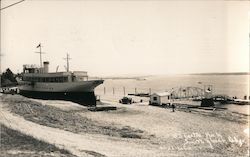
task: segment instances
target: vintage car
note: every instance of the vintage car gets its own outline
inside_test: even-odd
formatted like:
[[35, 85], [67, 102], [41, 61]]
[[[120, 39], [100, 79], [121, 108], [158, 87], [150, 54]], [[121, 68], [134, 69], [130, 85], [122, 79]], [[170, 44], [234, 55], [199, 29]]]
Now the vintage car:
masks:
[[120, 102], [118, 103], [127, 104], [131, 104], [133, 102], [132, 99], [133, 98], [124, 97], [118, 101]]

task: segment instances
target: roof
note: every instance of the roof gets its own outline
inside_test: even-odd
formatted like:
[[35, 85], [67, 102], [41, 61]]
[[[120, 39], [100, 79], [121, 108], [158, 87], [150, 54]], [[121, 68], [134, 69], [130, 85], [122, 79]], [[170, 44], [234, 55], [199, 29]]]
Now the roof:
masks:
[[160, 92], [158, 93], [154, 93], [151, 95], [157, 95], [162, 97], [163, 96], [168, 96], [172, 94], [169, 92]]

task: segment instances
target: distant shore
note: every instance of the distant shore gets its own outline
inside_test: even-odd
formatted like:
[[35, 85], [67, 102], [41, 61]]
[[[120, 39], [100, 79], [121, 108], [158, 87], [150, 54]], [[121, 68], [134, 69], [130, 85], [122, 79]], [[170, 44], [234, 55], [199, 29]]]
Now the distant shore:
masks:
[[[211, 72], [207, 73], [187, 73], [179, 74], [181, 73], [171, 74], [159, 74], [143, 75], [139, 75], [123, 76], [106, 76], [100, 78], [104, 79], [141, 79], [149, 77], [159, 76], [176, 75], [250, 75], [250, 72]], [[99, 78], [101, 77], [92, 77], [95, 78]]]
[[188, 75], [250, 75], [250, 72], [232, 72], [224, 73], [217, 72], [213, 73], [192, 73]]

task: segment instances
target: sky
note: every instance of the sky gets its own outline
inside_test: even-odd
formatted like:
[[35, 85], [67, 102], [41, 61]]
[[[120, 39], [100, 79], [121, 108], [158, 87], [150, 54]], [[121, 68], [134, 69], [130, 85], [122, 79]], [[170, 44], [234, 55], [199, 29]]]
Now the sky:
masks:
[[[1, 10], [1, 71], [9, 68], [14, 72], [22, 72], [22, 64], [40, 64], [39, 54], [35, 53], [40, 50], [35, 47], [41, 42], [44, 53], [42, 59], [50, 62], [50, 72], [56, 71], [56, 67], [59, 66], [59, 71], [64, 71], [66, 53], [70, 53], [70, 70], [75, 71], [88, 71], [89, 75], [95, 76], [136, 75], [150, 75], [219, 72], [245, 72], [249, 71], [249, 20], [250, 15], [249, 10], [249, 1], [196, 0], [192, 1], [188, 0], [184, 1], [162, 0], [158, 1], [148, 0], [138, 0], [134, 1], [128, 0], [106, 0], [102, 1], [98, 0], [93, 1], [87, 0], [27, 0], [14, 6]], [[1, 0], [1, 8], [13, 3], [20, 1], [18, 0]]]

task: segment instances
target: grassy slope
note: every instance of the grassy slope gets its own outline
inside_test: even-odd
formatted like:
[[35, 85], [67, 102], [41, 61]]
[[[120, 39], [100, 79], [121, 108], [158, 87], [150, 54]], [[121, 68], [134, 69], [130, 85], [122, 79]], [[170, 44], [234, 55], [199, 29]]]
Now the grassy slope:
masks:
[[75, 157], [71, 154], [68, 151], [61, 149], [58, 148], [53, 145], [44, 142], [36, 139], [30, 136], [25, 135], [19, 132], [7, 127], [3, 125], [1, 125], [1, 130], [0, 134], [1, 136], [0, 141], [1, 145], [0, 152], [0, 156], [11, 157], [23, 157], [34, 156], [34, 155], [50, 157], [55, 156]]

